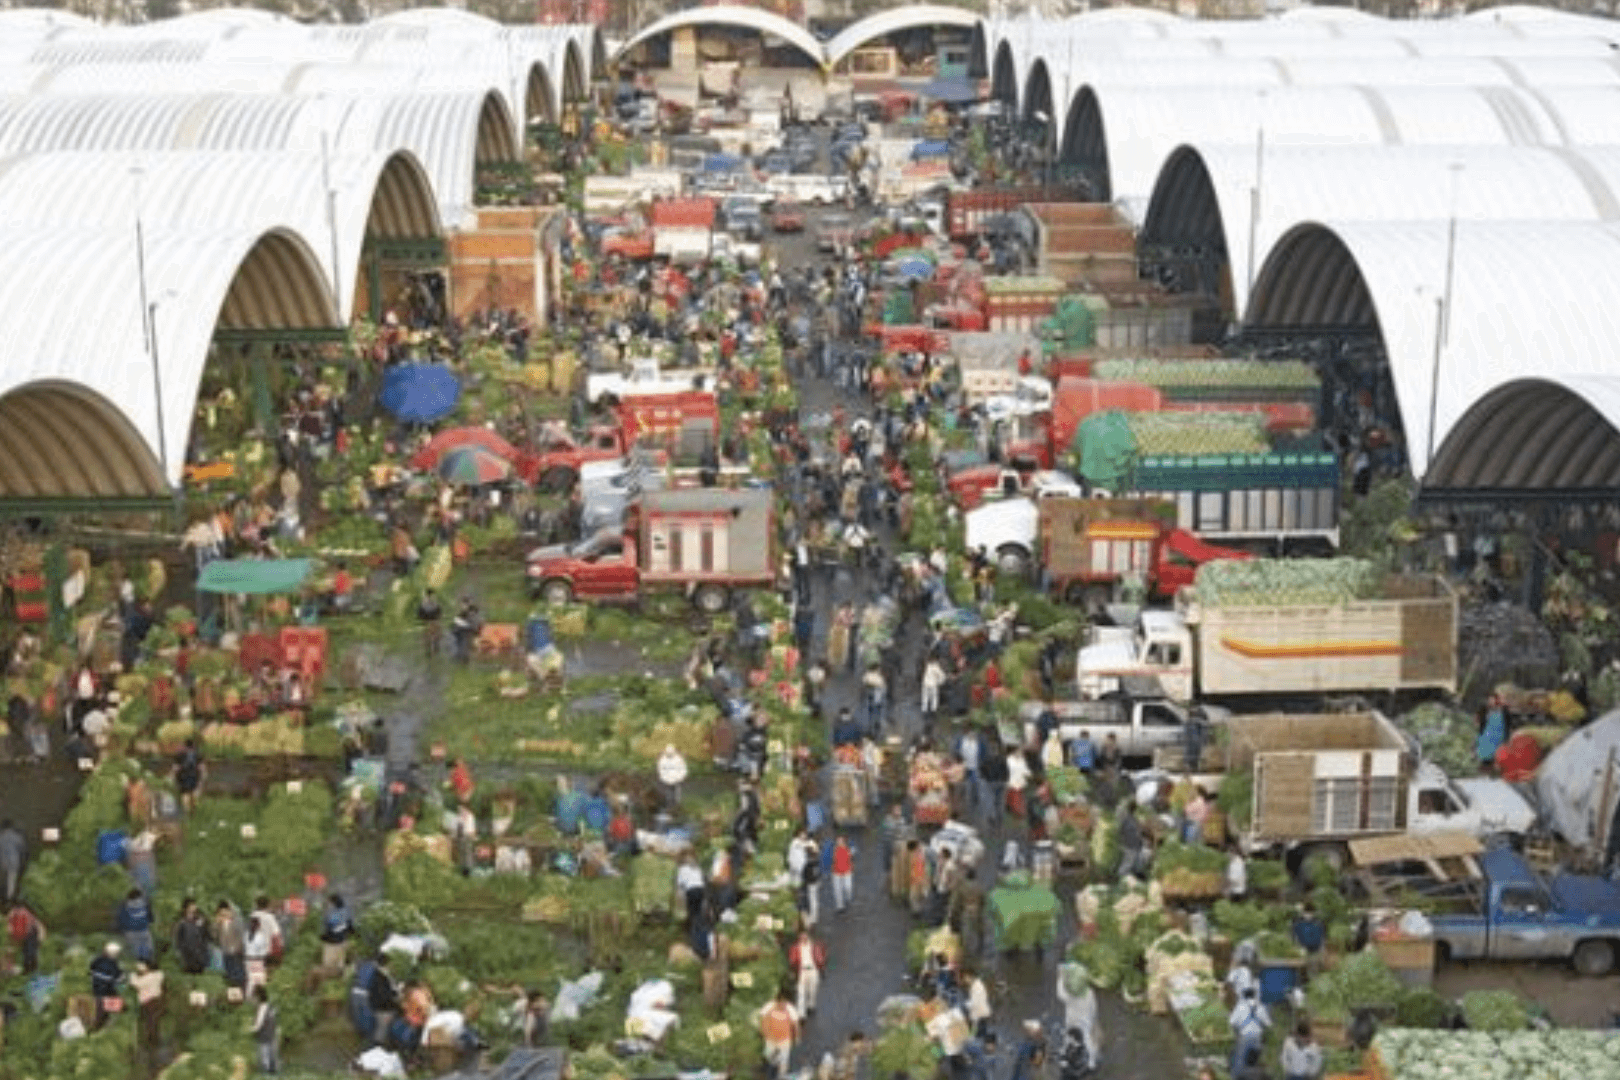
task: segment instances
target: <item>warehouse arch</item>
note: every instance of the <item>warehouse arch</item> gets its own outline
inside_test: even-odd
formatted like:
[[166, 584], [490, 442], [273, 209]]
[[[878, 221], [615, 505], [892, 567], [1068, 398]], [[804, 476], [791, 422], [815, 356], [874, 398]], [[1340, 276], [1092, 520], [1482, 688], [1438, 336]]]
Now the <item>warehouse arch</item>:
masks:
[[1019, 100], [1019, 73], [1014, 59], [1010, 42], [1003, 40], [997, 47], [992, 75], [991, 95], [993, 99], [1002, 101], [1016, 108]]
[[631, 36], [618, 50], [618, 56], [625, 56], [638, 46], [657, 36], [688, 27], [723, 26], [750, 30], [781, 39], [800, 51], [820, 68], [826, 65], [826, 54], [820, 42], [802, 26], [773, 13], [756, 8], [725, 4], [713, 6], [702, 6], [674, 13], [658, 20]]
[[872, 14], [850, 25], [833, 37], [826, 45], [826, 54], [829, 65], [836, 65], [856, 49], [897, 32], [930, 28], [949, 28], [966, 29], [980, 27], [980, 18], [963, 8], [927, 3], [893, 8]]
[[1329, 326], [1381, 332], [1378, 313], [1371, 292], [1353, 253], [1335, 231], [1318, 223], [1306, 223], [1288, 232], [1268, 255], [1254, 285], [1245, 322], [1252, 327], [1309, 329]]
[[1073, 96], [1063, 128], [1060, 153], [1060, 160], [1067, 164], [1078, 166], [1088, 179], [1097, 201], [1108, 202], [1113, 200], [1111, 173], [1106, 130], [1097, 92], [1091, 85], [1084, 85]]
[[537, 62], [530, 65], [524, 91], [524, 112], [527, 120], [548, 122], [556, 119], [552, 81], [551, 77], [544, 64]]
[[574, 101], [584, 100], [589, 94], [589, 79], [585, 59], [578, 42], [571, 39], [566, 44], [563, 55], [563, 95], [565, 100]]
[[63, 379], [45, 379], [16, 387], [0, 396], [0, 500], [81, 498], [106, 500], [148, 498], [164, 492], [165, 484], [157, 457], [122, 410], [91, 388]]
[[1144, 266], [1162, 267], [1168, 273], [1165, 282], [1174, 292], [1193, 292], [1220, 298], [1222, 310], [1230, 314], [1233, 304], [1233, 283], [1226, 224], [1223, 219], [1219, 197], [1202, 154], [1191, 146], [1182, 146], [1173, 153], [1157, 180], [1138, 238], [1138, 257]]
[[1049, 127], [1048, 137], [1052, 137], [1061, 118], [1056, 115], [1053, 103], [1053, 92], [1049, 69], [1045, 58], [1037, 58], [1031, 66], [1024, 87], [1022, 98], [1022, 116], [1027, 121], [1036, 120], [1043, 115]]
[[1504, 383], [1474, 403], [1446, 436], [1425, 479], [1425, 487], [1447, 491], [1488, 490], [1525, 492], [1550, 490], [1614, 493], [1620, 486], [1620, 378], [1593, 376], [1562, 379], [1530, 378]]

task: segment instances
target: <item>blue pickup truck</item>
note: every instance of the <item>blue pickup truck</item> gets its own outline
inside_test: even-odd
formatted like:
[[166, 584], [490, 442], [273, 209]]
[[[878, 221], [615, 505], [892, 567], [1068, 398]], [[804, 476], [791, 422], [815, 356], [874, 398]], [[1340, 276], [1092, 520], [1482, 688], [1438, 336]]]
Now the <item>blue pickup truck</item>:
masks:
[[1544, 878], [1512, 850], [1495, 849], [1478, 856], [1483, 876], [1477, 911], [1432, 916], [1438, 959], [1463, 961], [1485, 959], [1529, 961], [1560, 960], [1569, 961], [1580, 975], [1595, 977], [1609, 974], [1620, 961], [1620, 886], [1600, 878], [1566, 874]]

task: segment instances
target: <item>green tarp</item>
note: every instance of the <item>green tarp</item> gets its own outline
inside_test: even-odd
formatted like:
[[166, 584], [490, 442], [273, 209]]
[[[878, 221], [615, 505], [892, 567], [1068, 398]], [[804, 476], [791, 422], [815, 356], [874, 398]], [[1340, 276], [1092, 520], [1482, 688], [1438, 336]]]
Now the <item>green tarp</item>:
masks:
[[1011, 951], [1050, 945], [1055, 940], [1060, 904], [1052, 890], [1044, 885], [1028, 882], [1027, 873], [1002, 879], [1011, 884], [1002, 884], [990, 892], [988, 906], [997, 949]]
[[233, 560], [215, 560], [205, 566], [199, 578], [197, 587], [200, 591], [228, 594], [269, 594], [295, 591], [303, 585], [311, 570], [312, 559], [255, 560], [251, 559]]
[[1137, 456], [1137, 440], [1125, 413], [1114, 411], [1090, 414], [1079, 425], [1071, 450], [1080, 457], [1079, 473], [1092, 486], [1109, 490], [1121, 490], [1135, 468]]

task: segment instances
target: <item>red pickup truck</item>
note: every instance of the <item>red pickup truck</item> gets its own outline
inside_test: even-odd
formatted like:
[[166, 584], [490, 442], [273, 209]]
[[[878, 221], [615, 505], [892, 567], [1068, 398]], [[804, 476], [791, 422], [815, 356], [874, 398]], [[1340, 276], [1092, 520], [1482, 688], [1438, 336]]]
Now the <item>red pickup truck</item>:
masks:
[[546, 492], [565, 493], [572, 489], [584, 464], [627, 456], [635, 448], [655, 450], [654, 460], [661, 464], [672, 456], [678, 460], [692, 457], [706, 445], [719, 439], [720, 417], [717, 399], [713, 392], [690, 392], [666, 395], [625, 397], [615, 409], [616, 425], [600, 424], [591, 428], [582, 443], [564, 432], [522, 459], [518, 469], [520, 475]]
[[613, 601], [636, 601], [646, 588], [682, 588], [700, 609], [712, 613], [724, 610], [734, 589], [770, 585], [775, 581], [773, 495], [767, 488], [741, 489], [700, 488], [647, 491], [627, 510], [623, 530], [604, 530], [575, 544], [537, 548], [527, 557], [526, 578], [531, 594], [551, 604], [566, 604], [578, 598]]

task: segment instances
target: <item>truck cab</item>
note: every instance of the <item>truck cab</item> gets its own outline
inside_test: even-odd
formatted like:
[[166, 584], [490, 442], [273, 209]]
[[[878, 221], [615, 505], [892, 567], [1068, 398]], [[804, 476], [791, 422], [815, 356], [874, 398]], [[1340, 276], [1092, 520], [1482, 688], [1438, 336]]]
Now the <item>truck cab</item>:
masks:
[[633, 395], [650, 395], [675, 394], [704, 389], [711, 373], [703, 371], [663, 372], [657, 359], [652, 357], [639, 357], [631, 360], [623, 371], [587, 375], [586, 387], [587, 400], [593, 404], [606, 398], [620, 399]]
[[993, 395], [984, 401], [985, 416], [993, 423], [1005, 421], [1015, 417], [1032, 415], [1050, 410], [1053, 402], [1053, 391], [1051, 382], [1042, 376], [1019, 376], [1012, 393]]
[[1430, 918], [1441, 959], [1460, 960], [1498, 959], [1519, 961], [1562, 960], [1570, 962], [1579, 974], [1590, 977], [1606, 976], [1615, 968], [1620, 941], [1620, 886], [1600, 878], [1560, 873], [1543, 878], [1522, 857], [1507, 849], [1494, 849], [1477, 857], [1482, 876], [1473, 904], [1461, 911], [1438, 913]]
[[1091, 630], [1088, 641], [1078, 652], [1076, 664], [1077, 688], [1082, 699], [1093, 700], [1120, 691], [1123, 678], [1150, 678], [1156, 680], [1170, 700], [1191, 701], [1194, 688], [1194, 655], [1191, 629], [1177, 612], [1162, 610], [1144, 610], [1132, 627], [1096, 627]]
[[633, 537], [616, 527], [602, 529], [572, 544], [541, 547], [531, 551], [527, 557], [526, 575], [531, 595], [552, 604], [567, 604], [578, 598], [613, 597], [636, 593], [639, 580]]
[[1408, 789], [1408, 833], [1464, 832], [1482, 838], [1500, 837], [1519, 838], [1530, 832], [1537, 819], [1536, 811], [1510, 783], [1488, 778], [1451, 779], [1438, 765], [1422, 761], [1415, 770]]
[[1079, 484], [1067, 473], [1042, 469], [1026, 477], [1015, 470], [1003, 470], [993, 491], [997, 495], [964, 514], [964, 541], [968, 551], [981, 548], [995, 559], [1000, 572], [1015, 577], [1024, 577], [1033, 565], [1039, 529], [1040, 500], [1059, 497], [1078, 498], [1083, 496]]

